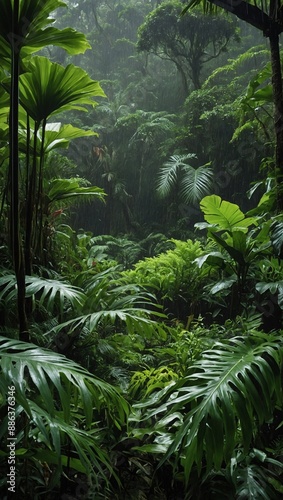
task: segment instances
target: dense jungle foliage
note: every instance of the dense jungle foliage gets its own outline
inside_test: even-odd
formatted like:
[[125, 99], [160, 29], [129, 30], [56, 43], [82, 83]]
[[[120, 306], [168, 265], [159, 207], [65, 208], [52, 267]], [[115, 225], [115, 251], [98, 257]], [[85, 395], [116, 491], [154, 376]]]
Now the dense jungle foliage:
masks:
[[191, 500], [204, 499], [270, 500], [283, 497], [283, 385], [282, 381], [283, 239], [282, 173], [283, 169], [283, 104], [279, 36], [283, 30], [280, 2], [252, 3], [222, 1], [222, 9], [215, 10], [214, 0], [181, 1], [121, 0], [0, 0], [0, 195], [0, 497], [22, 499]]

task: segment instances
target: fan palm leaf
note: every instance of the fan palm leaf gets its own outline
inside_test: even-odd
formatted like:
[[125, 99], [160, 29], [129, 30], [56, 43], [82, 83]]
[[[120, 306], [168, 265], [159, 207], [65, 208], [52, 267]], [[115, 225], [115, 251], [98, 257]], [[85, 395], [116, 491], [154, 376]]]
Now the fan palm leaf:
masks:
[[93, 96], [106, 97], [98, 82], [91, 79], [85, 71], [80, 68], [70, 64], [65, 68], [59, 64], [53, 63], [44, 57], [36, 56], [27, 64], [27, 72], [20, 75], [20, 102], [22, 106], [33, 120], [39, 123], [53, 114], [67, 110], [74, 109], [86, 111], [86, 105], [94, 106]]
[[214, 348], [203, 353], [203, 357], [189, 370], [189, 375], [175, 385], [161, 393], [161, 399], [166, 398], [166, 402], [160, 406], [156, 406], [156, 394], [154, 402], [155, 408], [147, 413], [146, 418], [151, 418], [165, 412], [169, 414], [180, 411], [184, 413], [184, 419], [175, 435], [161, 464], [173, 454], [181, 455], [187, 482], [194, 462], [200, 472], [204, 458], [208, 468], [220, 469], [221, 465], [230, 461], [236, 445], [241, 442], [244, 449], [244, 454], [248, 452], [256, 428], [270, 419], [277, 404], [282, 405], [282, 384], [280, 376], [283, 359], [283, 346], [282, 339], [261, 333], [255, 332], [248, 338], [233, 338], [228, 342], [216, 343]]
[[168, 196], [176, 186], [182, 199], [186, 203], [198, 203], [204, 196], [210, 192], [213, 184], [213, 170], [207, 165], [205, 165], [195, 168], [189, 164], [189, 160], [197, 158], [195, 154], [189, 154], [185, 155], [174, 155], [161, 167], [157, 183], [157, 192], [162, 197]]

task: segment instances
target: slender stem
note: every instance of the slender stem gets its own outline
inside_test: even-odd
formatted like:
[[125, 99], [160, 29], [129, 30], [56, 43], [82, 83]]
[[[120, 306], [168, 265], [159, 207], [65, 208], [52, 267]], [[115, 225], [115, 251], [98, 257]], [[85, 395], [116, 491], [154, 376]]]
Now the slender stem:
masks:
[[19, 74], [20, 50], [17, 42], [19, 7], [19, 0], [14, 0], [13, 25], [13, 31], [11, 41], [12, 58], [11, 69], [10, 115], [10, 147], [9, 145], [10, 159], [9, 168], [11, 184], [11, 239], [14, 268], [17, 282], [17, 302], [19, 326], [19, 336], [20, 340], [28, 341], [29, 337], [27, 327], [27, 321], [25, 309], [25, 271], [21, 236], [20, 232], [19, 187], [19, 138], [18, 133], [19, 111]]
[[280, 58], [279, 35], [276, 33], [269, 35], [271, 54], [272, 77], [273, 95], [274, 105], [275, 109], [274, 114], [274, 122], [276, 142], [275, 149], [276, 173], [278, 184], [277, 207], [279, 211], [283, 209], [283, 198], [282, 187], [280, 190], [283, 174], [283, 102], [282, 79], [281, 62]]
[[32, 274], [32, 242], [33, 232], [34, 210], [34, 203], [36, 186], [37, 168], [37, 157], [36, 150], [38, 125], [36, 121], [34, 127], [34, 132], [33, 157], [32, 166], [29, 178], [26, 205], [26, 224], [25, 247], [25, 261], [27, 274], [30, 275]]
[[42, 125], [42, 132], [40, 152], [39, 174], [38, 179], [38, 188], [36, 204], [36, 220], [35, 222], [37, 230], [37, 240], [35, 248], [37, 249], [37, 255], [42, 259], [43, 248], [42, 247], [43, 214], [44, 210], [43, 203], [43, 181], [44, 161], [45, 157], [44, 152], [44, 146], [46, 126], [46, 119], [44, 119]]

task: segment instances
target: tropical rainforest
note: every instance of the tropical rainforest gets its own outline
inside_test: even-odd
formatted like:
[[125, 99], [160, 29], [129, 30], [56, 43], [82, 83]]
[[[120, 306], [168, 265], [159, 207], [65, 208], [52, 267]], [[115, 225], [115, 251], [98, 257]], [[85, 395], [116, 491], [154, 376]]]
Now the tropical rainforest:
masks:
[[280, 35], [283, 29], [281, 0], [257, 1], [179, 0], [0, 0], [0, 438], [0, 497], [20, 499], [191, 500], [205, 499], [275, 500], [283, 497], [283, 351], [282, 328], [283, 292], [283, 110]]

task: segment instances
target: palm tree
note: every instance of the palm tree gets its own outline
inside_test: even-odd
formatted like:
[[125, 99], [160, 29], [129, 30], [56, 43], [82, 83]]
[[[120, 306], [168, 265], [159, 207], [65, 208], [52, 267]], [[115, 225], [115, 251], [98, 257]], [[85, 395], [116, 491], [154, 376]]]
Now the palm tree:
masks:
[[[20, 69], [23, 65], [23, 59], [47, 45], [58, 45], [71, 54], [81, 53], [90, 47], [84, 35], [80, 34], [71, 29], [58, 30], [50, 25], [51, 20], [50, 15], [54, 10], [65, 5], [59, 0], [47, 0], [43, 2], [39, 0], [7, 0], [0, 0], [1, 9], [0, 30], [0, 57], [1, 63], [12, 76], [8, 84], [10, 97], [9, 138], [9, 169], [10, 205], [10, 236], [14, 267], [18, 284], [18, 306], [19, 328], [20, 335], [23, 340], [28, 340], [28, 331], [25, 307], [25, 268], [20, 227], [19, 202], [19, 97]], [[34, 186], [30, 185], [28, 190], [33, 191]], [[47, 119], [43, 115], [41, 119]]]

